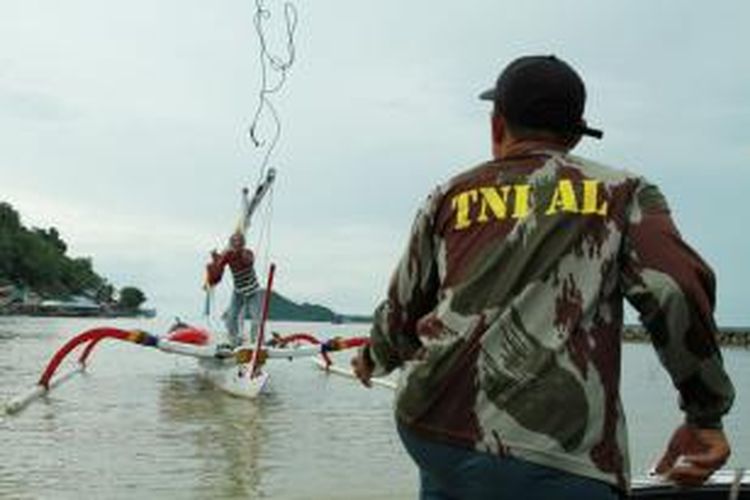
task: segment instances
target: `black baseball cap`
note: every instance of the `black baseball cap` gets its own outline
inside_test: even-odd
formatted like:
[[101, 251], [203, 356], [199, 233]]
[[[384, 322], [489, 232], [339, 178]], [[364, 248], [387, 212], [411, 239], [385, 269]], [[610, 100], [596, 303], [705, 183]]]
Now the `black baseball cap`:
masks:
[[480, 99], [494, 101], [496, 108], [510, 123], [534, 129], [541, 129], [565, 133], [575, 132], [600, 139], [603, 135], [603, 131], [587, 127], [583, 118], [586, 96], [583, 80], [571, 66], [553, 55], [522, 56], [513, 61], [501, 72], [494, 87], [480, 94]]

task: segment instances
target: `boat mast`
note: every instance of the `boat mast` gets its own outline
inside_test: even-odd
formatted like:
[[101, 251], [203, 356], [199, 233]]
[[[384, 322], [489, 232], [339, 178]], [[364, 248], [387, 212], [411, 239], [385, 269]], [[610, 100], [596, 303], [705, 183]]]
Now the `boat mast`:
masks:
[[260, 204], [264, 196], [270, 189], [276, 177], [276, 170], [273, 168], [269, 168], [265, 177], [262, 181], [256, 188], [253, 194], [252, 198], [248, 198], [249, 192], [248, 188], [243, 188], [242, 193], [242, 208], [238, 225], [237, 230], [244, 234], [247, 230], [252, 216]]

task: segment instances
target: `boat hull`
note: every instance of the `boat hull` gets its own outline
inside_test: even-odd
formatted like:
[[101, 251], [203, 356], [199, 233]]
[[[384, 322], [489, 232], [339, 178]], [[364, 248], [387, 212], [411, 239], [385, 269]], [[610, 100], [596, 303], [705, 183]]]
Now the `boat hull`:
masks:
[[234, 360], [208, 359], [198, 359], [198, 363], [201, 370], [201, 375], [213, 385], [224, 392], [233, 396], [246, 399], [255, 399], [266, 389], [269, 377], [268, 372], [260, 371], [253, 377], [248, 364], [237, 364]]
[[633, 479], [630, 499], [669, 500], [723, 500], [727, 499], [734, 500], [750, 499], [750, 472], [743, 469], [721, 469], [713, 474], [703, 486], [691, 488], [681, 488], [665, 481], [657, 476]]

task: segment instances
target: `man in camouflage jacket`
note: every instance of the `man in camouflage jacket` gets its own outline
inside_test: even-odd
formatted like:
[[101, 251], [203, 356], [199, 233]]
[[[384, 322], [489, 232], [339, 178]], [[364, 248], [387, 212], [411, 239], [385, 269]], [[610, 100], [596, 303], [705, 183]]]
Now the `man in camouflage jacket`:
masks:
[[[420, 466], [423, 496], [439, 498], [502, 498], [515, 487], [511, 480], [486, 477], [485, 485], [473, 491], [467, 484], [472, 475], [466, 462], [435, 464], [440, 449], [420, 456], [408, 442], [447, 447], [496, 460], [510, 460], [560, 472], [564, 478], [585, 478], [626, 491], [629, 477], [626, 425], [619, 392], [624, 298], [638, 310], [660, 358], [677, 388], [686, 420], [675, 433], [658, 471], [683, 484], [698, 484], [725, 462], [730, 450], [721, 428], [721, 417], [731, 408], [734, 392], [716, 343], [717, 328], [713, 317], [715, 280], [711, 270], [680, 236], [671, 219], [668, 205], [656, 186], [636, 175], [569, 154], [583, 134], [601, 138], [602, 132], [587, 127], [582, 118], [585, 99], [584, 83], [571, 67], [553, 56], [526, 56], [512, 62], [482, 97], [495, 102], [492, 120], [493, 160], [462, 172], [434, 190], [417, 214], [407, 249], [393, 275], [386, 300], [377, 308], [370, 343], [351, 363], [366, 386], [370, 377], [402, 369], [396, 400], [396, 419], [407, 448]], [[515, 484], [526, 498], [566, 498], [562, 492], [537, 491], [534, 480]]]

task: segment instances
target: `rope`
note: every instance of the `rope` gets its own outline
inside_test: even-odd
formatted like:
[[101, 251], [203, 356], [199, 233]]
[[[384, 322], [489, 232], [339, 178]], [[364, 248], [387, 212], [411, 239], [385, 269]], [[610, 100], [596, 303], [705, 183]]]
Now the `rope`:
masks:
[[[282, 125], [277, 111], [272, 101], [272, 96], [280, 91], [286, 82], [287, 73], [295, 61], [296, 51], [294, 40], [298, 17], [296, 7], [290, 2], [284, 2], [283, 6], [286, 54], [282, 56], [275, 54], [270, 51], [265, 25], [272, 21], [272, 11], [264, 5], [264, 0], [256, 0], [253, 22], [260, 46], [259, 60], [260, 60], [261, 85], [258, 96], [258, 102], [248, 130], [248, 134], [255, 147], [260, 148], [265, 146], [267, 141], [261, 138], [258, 129], [264, 114], [270, 114], [273, 126], [273, 134], [263, 157], [259, 173], [259, 182], [264, 178], [269, 161], [282, 133]], [[271, 81], [271, 73], [276, 75], [275, 81]]]
[[734, 471], [734, 477], [731, 486], [729, 496], [729, 500], [738, 500], [741, 489], [742, 484], [742, 480], [744, 476], [745, 470], [744, 468], [739, 468]]
[[[253, 15], [253, 23], [260, 47], [259, 55], [261, 84], [258, 94], [258, 101], [248, 131], [249, 137], [256, 148], [265, 148], [258, 175], [257, 186], [261, 185], [266, 177], [269, 161], [279, 141], [282, 131], [282, 124], [272, 100], [273, 95], [279, 92], [285, 84], [287, 75], [295, 60], [296, 50], [294, 41], [298, 18], [296, 7], [289, 1], [283, 3], [285, 53], [280, 55], [271, 51], [265, 26], [273, 20], [272, 10], [265, 5], [265, 0], [255, 0], [255, 11]], [[262, 231], [259, 244], [255, 246], [256, 252], [262, 247], [263, 235], [267, 235], [266, 260], [270, 260], [270, 219], [271, 209], [267, 208], [268, 220], [261, 224]], [[265, 115], [270, 115], [272, 126], [272, 134], [269, 140], [261, 138], [259, 128]], [[245, 219], [248, 188], [243, 187], [243, 209], [236, 231], [246, 232], [248, 223]], [[206, 282], [203, 313], [210, 322], [212, 297], [210, 287]], [[244, 322], [240, 322], [240, 328], [244, 328]], [[269, 193], [269, 200], [273, 193]], [[272, 205], [272, 199], [268, 206]]]
[[[274, 53], [270, 48], [267, 26], [275, 19], [265, 0], [255, 0], [255, 11], [253, 17], [253, 23], [259, 44], [260, 80], [257, 103], [248, 131], [248, 136], [256, 148], [265, 148], [258, 174], [258, 186], [266, 178], [269, 162], [282, 134], [282, 123], [272, 99], [275, 94], [281, 91], [287, 79], [287, 73], [294, 63], [296, 58], [295, 35], [298, 19], [297, 8], [289, 1], [283, 2], [283, 38], [285, 50], [283, 54]], [[272, 186], [266, 196], [264, 211], [261, 217], [260, 230], [255, 248], [256, 254], [260, 257], [262, 268], [266, 269], [271, 261], [271, 226], [273, 211], [273, 195], [274, 191]], [[270, 116], [272, 127], [271, 138], [262, 138], [259, 128], [263, 121], [264, 116]]]
[[[274, 190], [272, 186], [267, 194], [267, 202], [264, 207], [264, 212], [260, 218], [261, 222], [260, 229], [257, 236], [255, 248], [259, 259], [260, 268], [264, 269], [268, 267], [271, 260], [270, 252], [271, 244], [271, 235], [273, 212], [273, 200]], [[256, 264], [256, 269], [259, 267]]]

